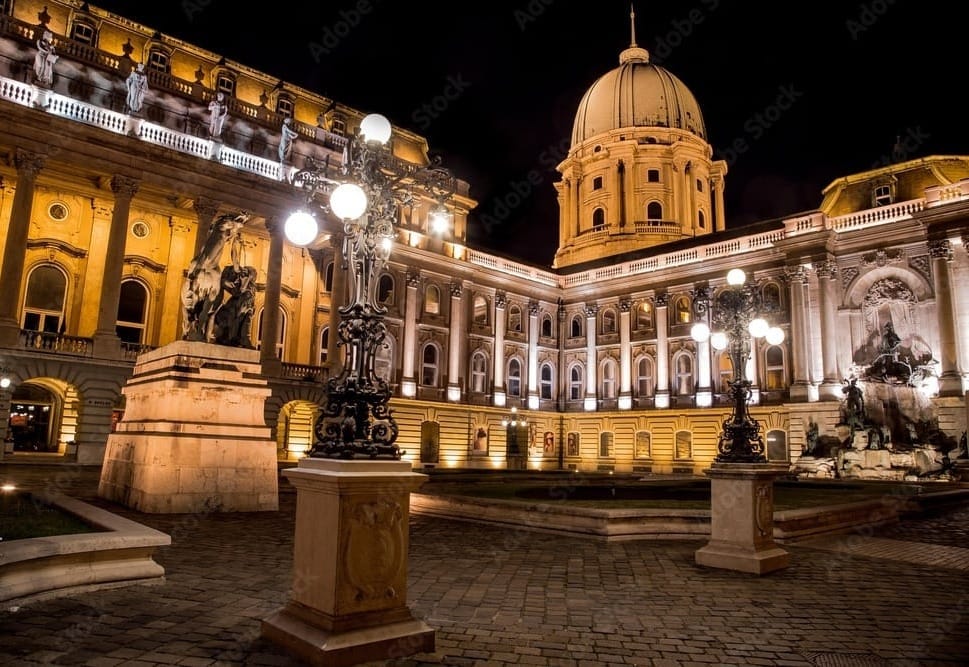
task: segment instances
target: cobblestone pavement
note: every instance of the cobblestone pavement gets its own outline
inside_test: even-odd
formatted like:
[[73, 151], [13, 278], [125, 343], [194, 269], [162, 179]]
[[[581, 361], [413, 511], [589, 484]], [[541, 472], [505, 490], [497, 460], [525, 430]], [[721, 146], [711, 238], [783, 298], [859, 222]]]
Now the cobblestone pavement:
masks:
[[[694, 552], [704, 541], [640, 541], [613, 543], [418, 516], [411, 517], [408, 605], [436, 631], [436, 651], [369, 665], [412, 667], [427, 665], [649, 665], [666, 667], [703, 665], [952, 667], [969, 664], [969, 570], [917, 561], [917, 542], [936, 541], [939, 533], [947, 535], [945, 547], [969, 546], [969, 507], [921, 520], [914, 520], [861, 535], [847, 535], [813, 546], [787, 545], [793, 559], [789, 568], [760, 577], [694, 565]], [[0, 477], [29, 478], [173, 535], [173, 544], [155, 553], [167, 576], [162, 583], [96, 591], [0, 609], [0, 665], [88, 665], [92, 667], [167, 665], [302, 665], [283, 650], [259, 637], [259, 620], [285, 603], [290, 577], [295, 495], [284, 483], [278, 512], [189, 515], [141, 514], [96, 498], [97, 471], [0, 464]], [[903, 559], [894, 558], [885, 543], [894, 543]], [[865, 544], [877, 546], [874, 556], [866, 554]]]

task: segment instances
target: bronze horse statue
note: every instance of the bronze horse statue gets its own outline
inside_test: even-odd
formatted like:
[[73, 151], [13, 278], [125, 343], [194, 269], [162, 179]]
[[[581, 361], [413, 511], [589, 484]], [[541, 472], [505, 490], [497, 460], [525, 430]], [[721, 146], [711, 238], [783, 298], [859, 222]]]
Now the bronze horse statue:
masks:
[[250, 217], [247, 213], [221, 215], [212, 224], [208, 235], [200, 251], [189, 265], [182, 292], [183, 314], [183, 340], [210, 342], [213, 316], [221, 304], [222, 294], [222, 269], [220, 263], [226, 244], [231, 242], [235, 244], [241, 240], [241, 231], [244, 224]]

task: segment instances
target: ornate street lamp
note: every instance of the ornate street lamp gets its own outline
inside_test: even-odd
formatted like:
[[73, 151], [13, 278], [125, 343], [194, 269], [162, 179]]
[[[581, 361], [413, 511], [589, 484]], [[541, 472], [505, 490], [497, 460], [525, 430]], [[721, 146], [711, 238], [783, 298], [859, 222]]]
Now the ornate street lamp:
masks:
[[342, 267], [347, 277], [347, 302], [339, 308], [338, 345], [344, 349], [344, 361], [340, 374], [327, 380], [325, 405], [315, 425], [316, 440], [309, 453], [310, 457], [352, 459], [399, 459], [402, 453], [395, 443], [399, 428], [388, 405], [392, 393], [387, 380], [375, 375], [375, 361], [388, 333], [383, 319], [386, 309], [376, 301], [376, 283], [392, 249], [401, 207], [410, 205], [421, 196], [435, 201], [431, 214], [431, 229], [449, 224], [450, 215], [444, 205], [454, 193], [456, 181], [449, 171], [433, 163], [425, 167], [396, 158], [388, 146], [392, 126], [384, 116], [372, 113], [362, 120], [359, 132], [348, 139], [341, 166], [313, 160], [293, 175], [293, 184], [306, 192], [306, 207], [295, 212], [285, 223], [284, 231], [292, 243], [302, 246], [318, 237], [318, 214], [332, 214], [343, 225]]
[[714, 350], [727, 350], [734, 370], [729, 392], [733, 405], [732, 415], [723, 423], [723, 429], [718, 442], [718, 454], [714, 460], [723, 463], [765, 463], [767, 459], [759, 422], [750, 415], [747, 408], [751, 393], [751, 381], [746, 378], [746, 364], [752, 352], [752, 338], [766, 337], [768, 344], [777, 345], [784, 341], [783, 329], [770, 326], [765, 318], [777, 310], [778, 304], [765, 301], [759, 284], [747, 282], [746, 275], [741, 269], [732, 269], [727, 276], [728, 287], [718, 293], [712, 303], [706, 299], [698, 299], [693, 308], [701, 317], [709, 313], [713, 330], [704, 322], [697, 323], [691, 332], [694, 339], [701, 342], [709, 339]]

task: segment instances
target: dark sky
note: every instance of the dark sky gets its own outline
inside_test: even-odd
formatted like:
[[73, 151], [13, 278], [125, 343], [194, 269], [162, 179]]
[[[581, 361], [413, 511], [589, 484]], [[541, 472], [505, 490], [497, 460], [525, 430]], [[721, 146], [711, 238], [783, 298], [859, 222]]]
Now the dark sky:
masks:
[[[519, 2], [334, 0], [314, 4], [281, 0], [267, 4], [269, 15], [247, 12], [237, 0], [192, 0], [141, 2], [104, 0], [94, 4], [360, 110], [383, 113], [395, 124], [427, 136], [430, 146], [458, 176], [470, 182], [472, 196], [481, 203], [471, 216], [469, 239], [471, 246], [547, 266], [552, 262], [558, 234], [554, 166], [566, 153], [576, 104], [597, 77], [618, 65], [618, 54], [630, 41], [628, 1], [524, 0]], [[637, 3], [637, 42], [690, 88], [700, 103], [715, 156], [727, 160], [726, 207], [729, 228], [818, 207], [822, 189], [835, 178], [886, 163], [897, 135], [905, 139], [907, 158], [936, 154], [969, 154], [965, 104], [955, 102], [966, 94], [966, 24], [956, 3], [939, 0], [869, 0], [865, 2], [753, 2], [737, 0], [657, 0]]]

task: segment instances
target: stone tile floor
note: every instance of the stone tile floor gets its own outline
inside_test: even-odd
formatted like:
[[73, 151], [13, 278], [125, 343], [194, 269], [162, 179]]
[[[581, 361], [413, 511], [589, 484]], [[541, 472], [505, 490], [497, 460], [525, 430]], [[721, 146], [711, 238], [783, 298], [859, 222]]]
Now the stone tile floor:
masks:
[[[792, 555], [791, 567], [761, 577], [695, 566], [692, 554], [704, 541], [644, 541], [612, 543], [417, 516], [411, 518], [408, 601], [414, 613], [436, 630], [436, 652], [394, 658], [370, 665], [652, 665], [658, 667], [702, 665], [954, 667], [969, 661], [969, 559], [969, 507], [869, 532], [786, 546]], [[93, 667], [167, 665], [302, 665], [280, 648], [260, 638], [259, 621], [286, 601], [290, 575], [295, 494], [283, 483], [279, 512], [190, 515], [146, 515], [96, 498], [97, 469], [0, 464], [0, 478], [29, 479], [171, 534], [174, 543], [158, 551], [155, 559], [167, 569], [164, 583], [96, 591], [0, 609], [0, 666], [87, 665]], [[920, 542], [954, 549], [952, 561], [932, 560]]]

